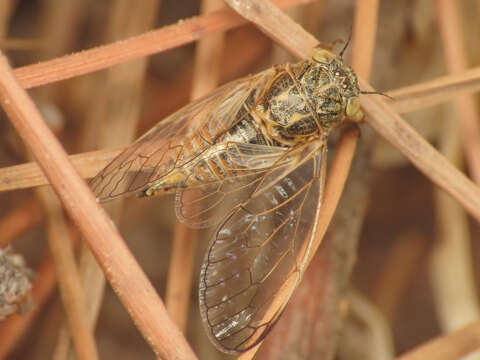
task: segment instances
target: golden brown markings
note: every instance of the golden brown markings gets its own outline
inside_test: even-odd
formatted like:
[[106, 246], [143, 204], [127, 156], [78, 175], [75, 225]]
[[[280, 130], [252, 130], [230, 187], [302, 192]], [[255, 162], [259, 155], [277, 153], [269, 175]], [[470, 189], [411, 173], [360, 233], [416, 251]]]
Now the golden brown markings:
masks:
[[221, 181], [224, 178], [220, 168], [215, 163], [215, 161], [211, 159], [207, 159], [207, 164], [211, 170], [214, 176], [216, 176], [217, 179]]
[[288, 74], [291, 78], [299, 94], [303, 99], [304, 102], [309, 109], [311, 114], [313, 117], [317, 125], [317, 129], [321, 129], [320, 120], [317, 115], [314, 107], [306, 95], [307, 93], [305, 89], [299, 80], [297, 79], [296, 78], [294, 74], [291, 70], [291, 67], [288, 63], [286, 67], [285, 65], [285, 69]]
[[205, 139], [206, 142], [210, 145], [214, 144], [213, 143], [213, 140], [208, 130], [209, 124], [207, 123], [202, 126], [199, 132], [200, 136]]
[[[220, 155], [220, 153], [217, 153], [216, 158], [224, 170], [227, 175], [227, 177], [234, 177], [235, 175], [235, 174], [230, 167], [230, 166], [225, 159], [223, 159]], [[225, 152], [226, 156], [230, 156], [229, 154]], [[233, 164], [233, 159], [231, 159], [231, 160]]]
[[314, 91], [313, 95], [316, 96], [323, 94], [325, 94], [327, 90], [335, 86], [333, 83], [334, 82], [328, 82], [319, 87]]

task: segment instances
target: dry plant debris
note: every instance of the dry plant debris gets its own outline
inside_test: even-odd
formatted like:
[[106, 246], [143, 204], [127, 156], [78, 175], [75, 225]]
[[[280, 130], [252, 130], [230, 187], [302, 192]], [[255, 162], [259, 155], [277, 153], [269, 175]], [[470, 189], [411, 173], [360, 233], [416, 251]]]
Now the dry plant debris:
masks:
[[0, 249], [0, 322], [13, 313], [28, 311], [31, 286], [30, 278], [32, 274], [30, 270], [25, 267], [24, 261], [21, 255], [13, 253], [10, 249], [6, 248], [7, 249]]

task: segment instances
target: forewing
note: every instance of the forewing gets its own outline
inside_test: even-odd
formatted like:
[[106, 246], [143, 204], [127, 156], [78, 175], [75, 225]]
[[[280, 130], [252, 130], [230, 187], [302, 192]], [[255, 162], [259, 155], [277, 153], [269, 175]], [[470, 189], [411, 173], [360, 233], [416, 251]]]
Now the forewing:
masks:
[[189, 162], [210, 147], [218, 136], [227, 131], [246, 114], [245, 105], [246, 100], [254, 101], [262, 93], [266, 83], [272, 74], [272, 70], [267, 70], [256, 75], [247, 77], [224, 85], [205, 97], [189, 104], [159, 123], [135, 142], [117, 157], [90, 181], [90, 185], [97, 198], [102, 201], [109, 200], [126, 194], [139, 192], [147, 188], [174, 169], [180, 167]]
[[[289, 157], [283, 157], [288, 149], [280, 147], [229, 142], [218, 146], [215, 155], [209, 154], [211, 157], [210, 161], [215, 163], [218, 172], [222, 174], [217, 181], [188, 186], [188, 178], [185, 187], [178, 188], [176, 196], [176, 213], [179, 220], [191, 227], [202, 228], [217, 224], [224, 218], [225, 213], [221, 209], [230, 210], [246, 199], [256, 188], [264, 175], [274, 167], [278, 169], [291, 167]], [[197, 174], [198, 170], [194, 168], [191, 174]]]
[[210, 246], [202, 267], [199, 293], [201, 314], [208, 333], [213, 342], [223, 351], [237, 353], [245, 351], [259, 343], [271, 329], [283, 311], [292, 293], [301, 279], [311, 244], [322, 197], [326, 157], [326, 148], [322, 139], [285, 154], [291, 158], [291, 167], [275, 167], [261, 178], [248, 200], [238, 205], [219, 227]]

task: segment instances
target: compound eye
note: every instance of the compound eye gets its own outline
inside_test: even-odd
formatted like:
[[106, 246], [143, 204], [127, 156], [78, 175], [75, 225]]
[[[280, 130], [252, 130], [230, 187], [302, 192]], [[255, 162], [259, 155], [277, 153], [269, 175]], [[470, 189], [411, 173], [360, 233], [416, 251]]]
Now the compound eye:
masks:
[[360, 107], [360, 102], [358, 97], [353, 97], [348, 100], [346, 108], [346, 116], [350, 119], [354, 121], [360, 121], [363, 117], [363, 113]]
[[334, 54], [327, 50], [316, 47], [312, 49], [312, 59], [317, 62], [320, 63], [328, 64], [332, 62], [334, 60], [335, 56]]

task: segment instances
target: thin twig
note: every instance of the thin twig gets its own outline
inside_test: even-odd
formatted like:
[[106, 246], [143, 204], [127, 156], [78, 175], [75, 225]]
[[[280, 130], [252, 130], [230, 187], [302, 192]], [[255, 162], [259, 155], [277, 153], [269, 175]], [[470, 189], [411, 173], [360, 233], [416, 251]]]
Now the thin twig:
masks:
[[[372, 297], [373, 301], [379, 309], [389, 321], [390, 325], [394, 323], [400, 301], [411, 281], [418, 273], [421, 262], [422, 256], [425, 252], [426, 242], [424, 238], [415, 232], [408, 232], [395, 240], [393, 247], [385, 257], [384, 265], [378, 275]], [[398, 271], [401, 267], [402, 271]]]
[[47, 214], [47, 236], [51, 253], [55, 263], [60, 293], [68, 322], [77, 357], [84, 360], [94, 359], [98, 359], [98, 354], [93, 334], [87, 322], [86, 313], [85, 299], [74, 255], [73, 244], [70, 238], [63, 210], [51, 190], [46, 188], [40, 188], [36, 191], [38, 197], [43, 205]]
[[434, 339], [397, 358], [397, 360], [423, 360], [427, 359], [446, 360], [460, 359], [478, 349], [480, 345], [480, 321], [477, 321], [461, 329], [446, 335]]
[[[61, 205], [54, 193], [48, 188], [37, 188], [34, 192], [42, 205], [46, 215], [46, 233], [49, 246], [55, 265], [60, 294], [71, 339], [74, 345], [76, 357], [80, 359], [98, 359], [99, 357], [93, 330], [88, 325], [86, 313], [86, 299], [76, 263], [72, 239], [70, 235], [65, 215]], [[77, 17], [81, 14], [81, 10], [84, 6], [82, 1], [57, 3], [49, 1], [44, 4], [40, 13], [41, 27], [39, 31], [45, 39], [49, 39], [47, 46], [43, 47], [39, 54], [40, 58], [52, 58], [68, 52], [72, 47], [78, 24]], [[56, 85], [39, 89], [35, 92], [36, 100], [40, 99], [42, 103], [50, 104], [54, 99]], [[51, 123], [48, 113], [43, 116]], [[51, 129], [56, 132], [61, 132], [61, 128]], [[60, 27], [64, 31], [57, 31]]]
[[0, 39], [2, 42], [6, 38], [8, 31], [8, 27], [11, 15], [14, 9], [15, 5], [13, 0], [4, 0], [0, 2]]
[[[0, 169], [0, 191], [4, 191], [27, 188], [49, 184], [49, 182], [37, 163], [32, 162], [20, 165]], [[82, 178], [90, 178], [95, 175], [118, 155], [123, 149], [109, 150], [103, 150], [71, 155], [69, 158], [76, 170]]]
[[[230, 9], [224, 8], [207, 15], [190, 19], [124, 40], [48, 61], [15, 69], [14, 73], [24, 88], [30, 88], [74, 77], [114, 66], [121, 63], [171, 49], [200, 39], [211, 33], [229, 30], [248, 22]], [[277, 5], [284, 8], [310, 2], [313, 0], [276, 0]]]
[[0, 248], [6, 247], [12, 240], [19, 236], [28, 229], [39, 222], [42, 216], [42, 212], [38, 203], [36, 200], [27, 200], [16, 208], [3, 218], [0, 221]]
[[[459, 201], [468, 212], [478, 221], [480, 221], [480, 189], [476, 186], [462, 173], [456, 168], [430, 144], [424, 139], [387, 104], [382, 99], [374, 98], [374, 96], [365, 96], [361, 98], [362, 107], [368, 115], [366, 119], [371, 126], [381, 135], [404, 154], [410, 161], [434, 183], [442, 188]], [[370, 85], [361, 80], [360, 84], [362, 88], [368, 91], [373, 91]]]
[[[434, 302], [440, 326], [444, 332], [449, 332], [464, 326], [480, 317], [480, 308], [476, 289], [474, 269], [474, 253], [472, 247], [467, 216], [458, 203], [442, 190], [438, 189], [435, 191], [436, 241], [431, 253], [430, 264], [430, 278]], [[444, 119], [443, 129], [439, 141], [439, 148], [453, 163], [461, 167], [462, 159], [462, 150], [460, 130], [458, 124], [455, 119]]]
[[342, 359], [350, 359], [354, 358], [368, 360], [388, 360], [394, 358], [394, 349], [392, 332], [390, 327], [384, 317], [379, 311], [377, 307], [364, 296], [358, 292], [353, 290], [348, 293], [349, 309], [347, 318], [343, 327], [341, 341], [338, 346], [337, 358]]
[[366, 79], [369, 79], [371, 70], [372, 62], [376, 40], [376, 36], [378, 19], [379, 0], [367, 0], [365, 1], [356, 1], [354, 16], [354, 21], [352, 43], [352, 66], [358, 75]]
[[72, 219], [75, 221], [102, 267], [112, 286], [127, 309], [145, 338], [156, 353], [168, 359], [173, 358], [195, 359], [194, 355], [188, 344], [174, 324], [169, 318], [163, 305], [149, 281], [141, 270], [117, 231], [86, 185], [75, 172], [64, 150], [45, 124], [40, 114], [28, 96], [16, 80], [4, 56], [0, 61], [0, 94], [1, 103], [20, 135], [30, 148], [35, 157], [42, 167]]
[[[474, 276], [473, 255], [468, 220], [464, 211], [455, 200], [437, 188], [435, 192], [437, 238], [432, 253], [430, 265], [430, 275], [435, 305], [442, 330], [448, 332], [464, 326], [480, 317], [480, 309]], [[473, 100], [470, 96], [465, 95], [454, 101], [457, 117], [443, 120], [442, 129], [439, 140], [439, 149], [452, 163], [461, 169], [463, 161], [462, 148], [467, 155], [466, 159], [470, 159], [470, 167], [472, 176], [478, 184], [480, 172], [480, 163], [477, 158], [472, 160], [472, 151], [480, 145], [480, 140], [478, 132], [478, 117]], [[451, 73], [462, 71], [466, 66], [467, 60], [462, 38], [459, 27], [460, 18], [454, 2], [436, 1], [439, 24], [443, 40], [444, 53]], [[478, 158], [478, 153], [474, 156]]]
[[460, 73], [443, 76], [436, 79], [413, 85], [391, 90], [386, 93], [393, 98], [392, 106], [400, 113], [405, 113], [421, 109], [445, 102], [463, 94], [469, 94], [480, 90], [480, 67], [476, 67]]
[[[466, 70], [468, 66], [464, 44], [464, 38], [460, 28], [461, 22], [458, 12], [456, 2], [447, 0], [436, 0], [436, 5], [437, 15], [447, 67], [450, 73], [460, 73]], [[468, 167], [470, 170], [472, 179], [478, 184], [480, 184], [480, 132], [479, 117], [474, 98], [468, 95], [462, 95], [453, 102], [458, 118], [462, 132], [462, 141], [467, 162]]]
[[47, 42], [41, 39], [21, 39], [9, 38], [0, 40], [0, 48], [5, 51], [9, 50], [24, 51], [31, 51], [42, 50], [47, 46]]

